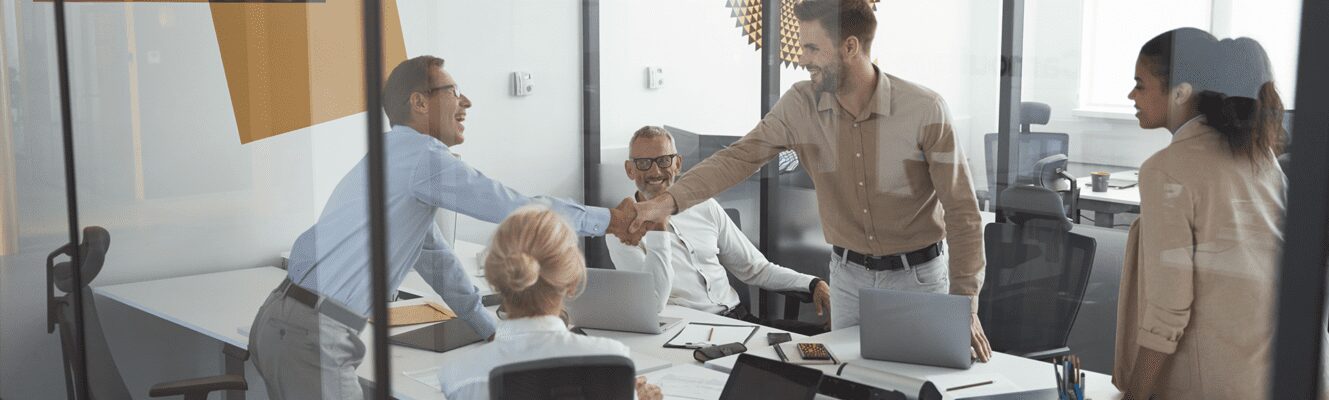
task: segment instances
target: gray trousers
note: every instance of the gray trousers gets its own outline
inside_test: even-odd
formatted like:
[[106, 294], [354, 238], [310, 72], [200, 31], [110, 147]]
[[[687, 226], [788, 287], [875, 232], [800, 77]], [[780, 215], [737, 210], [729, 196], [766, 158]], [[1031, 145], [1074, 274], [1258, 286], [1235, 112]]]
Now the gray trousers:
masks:
[[365, 397], [356, 372], [365, 355], [365, 348], [356, 331], [342, 323], [321, 314], [305, 304], [285, 296], [282, 290], [275, 290], [265, 301], [250, 329], [249, 350], [254, 365], [265, 382], [269, 398], [273, 400], [326, 399], [360, 400]]
[[949, 293], [949, 267], [948, 256], [944, 251], [938, 257], [925, 263], [894, 271], [873, 271], [859, 264], [844, 261], [841, 254], [833, 254], [829, 266], [830, 290], [832, 317], [831, 322], [833, 330], [860, 325], [859, 291], [863, 288], [880, 288], [924, 292]]

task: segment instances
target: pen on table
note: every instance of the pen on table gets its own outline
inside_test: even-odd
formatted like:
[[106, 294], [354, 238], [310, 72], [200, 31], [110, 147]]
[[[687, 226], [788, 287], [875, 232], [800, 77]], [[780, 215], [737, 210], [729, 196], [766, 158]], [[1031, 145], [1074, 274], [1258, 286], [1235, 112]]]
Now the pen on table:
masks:
[[708, 336], [707, 342], [709, 342], [713, 340], [714, 330], [714, 328], [710, 328], [710, 330]]
[[969, 384], [953, 387], [946, 389], [946, 391], [953, 391], [971, 388], [991, 384], [995, 382], [990, 380], [988, 381], [980, 382]]

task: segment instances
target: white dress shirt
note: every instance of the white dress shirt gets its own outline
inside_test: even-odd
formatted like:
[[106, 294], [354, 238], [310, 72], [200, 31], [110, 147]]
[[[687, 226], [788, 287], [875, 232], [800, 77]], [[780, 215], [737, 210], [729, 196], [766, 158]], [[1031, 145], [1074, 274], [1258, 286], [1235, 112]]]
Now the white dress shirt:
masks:
[[556, 316], [541, 316], [498, 321], [495, 341], [478, 346], [457, 350], [463, 353], [449, 359], [460, 361], [442, 365], [438, 373], [442, 391], [449, 400], [490, 399], [488, 381], [491, 370], [500, 366], [522, 362], [561, 357], [607, 355], [630, 356], [630, 349], [625, 345], [612, 339], [578, 335], [569, 331], [563, 321]]
[[649, 272], [655, 277], [655, 290], [662, 311], [666, 304], [674, 304], [711, 313], [722, 313], [738, 306], [740, 302], [738, 294], [729, 283], [726, 271], [731, 272], [741, 281], [767, 290], [807, 292], [814, 277], [773, 263], [766, 259], [744, 235], [715, 200], [711, 199], [669, 217], [668, 231], [649, 231], [637, 246], [623, 245], [617, 238], [605, 240], [616, 269]]

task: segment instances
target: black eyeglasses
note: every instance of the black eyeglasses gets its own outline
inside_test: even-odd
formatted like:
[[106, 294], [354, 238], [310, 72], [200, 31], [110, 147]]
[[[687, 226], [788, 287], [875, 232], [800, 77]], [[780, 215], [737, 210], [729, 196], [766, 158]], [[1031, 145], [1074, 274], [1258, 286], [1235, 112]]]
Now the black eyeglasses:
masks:
[[673, 158], [679, 156], [676, 154], [670, 154], [652, 158], [634, 158], [630, 160], [634, 163], [635, 168], [641, 171], [646, 171], [650, 170], [653, 163], [660, 168], [663, 169], [670, 167], [673, 163]]
[[454, 97], [460, 98], [461, 94], [459, 87], [454, 84], [449, 85], [445, 85], [431, 88], [425, 91], [427, 96], [433, 96], [436, 92], [440, 91], [444, 91], [450, 93]]

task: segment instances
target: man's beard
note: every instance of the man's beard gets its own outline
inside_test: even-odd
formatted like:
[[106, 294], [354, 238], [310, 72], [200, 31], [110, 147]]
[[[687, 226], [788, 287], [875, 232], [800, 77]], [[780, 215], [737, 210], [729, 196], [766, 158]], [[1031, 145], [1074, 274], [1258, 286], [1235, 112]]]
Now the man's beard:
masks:
[[825, 92], [834, 93], [838, 91], [843, 73], [843, 65], [834, 65], [821, 68], [821, 78], [820, 83], [816, 85], [816, 90], [820, 92]]

